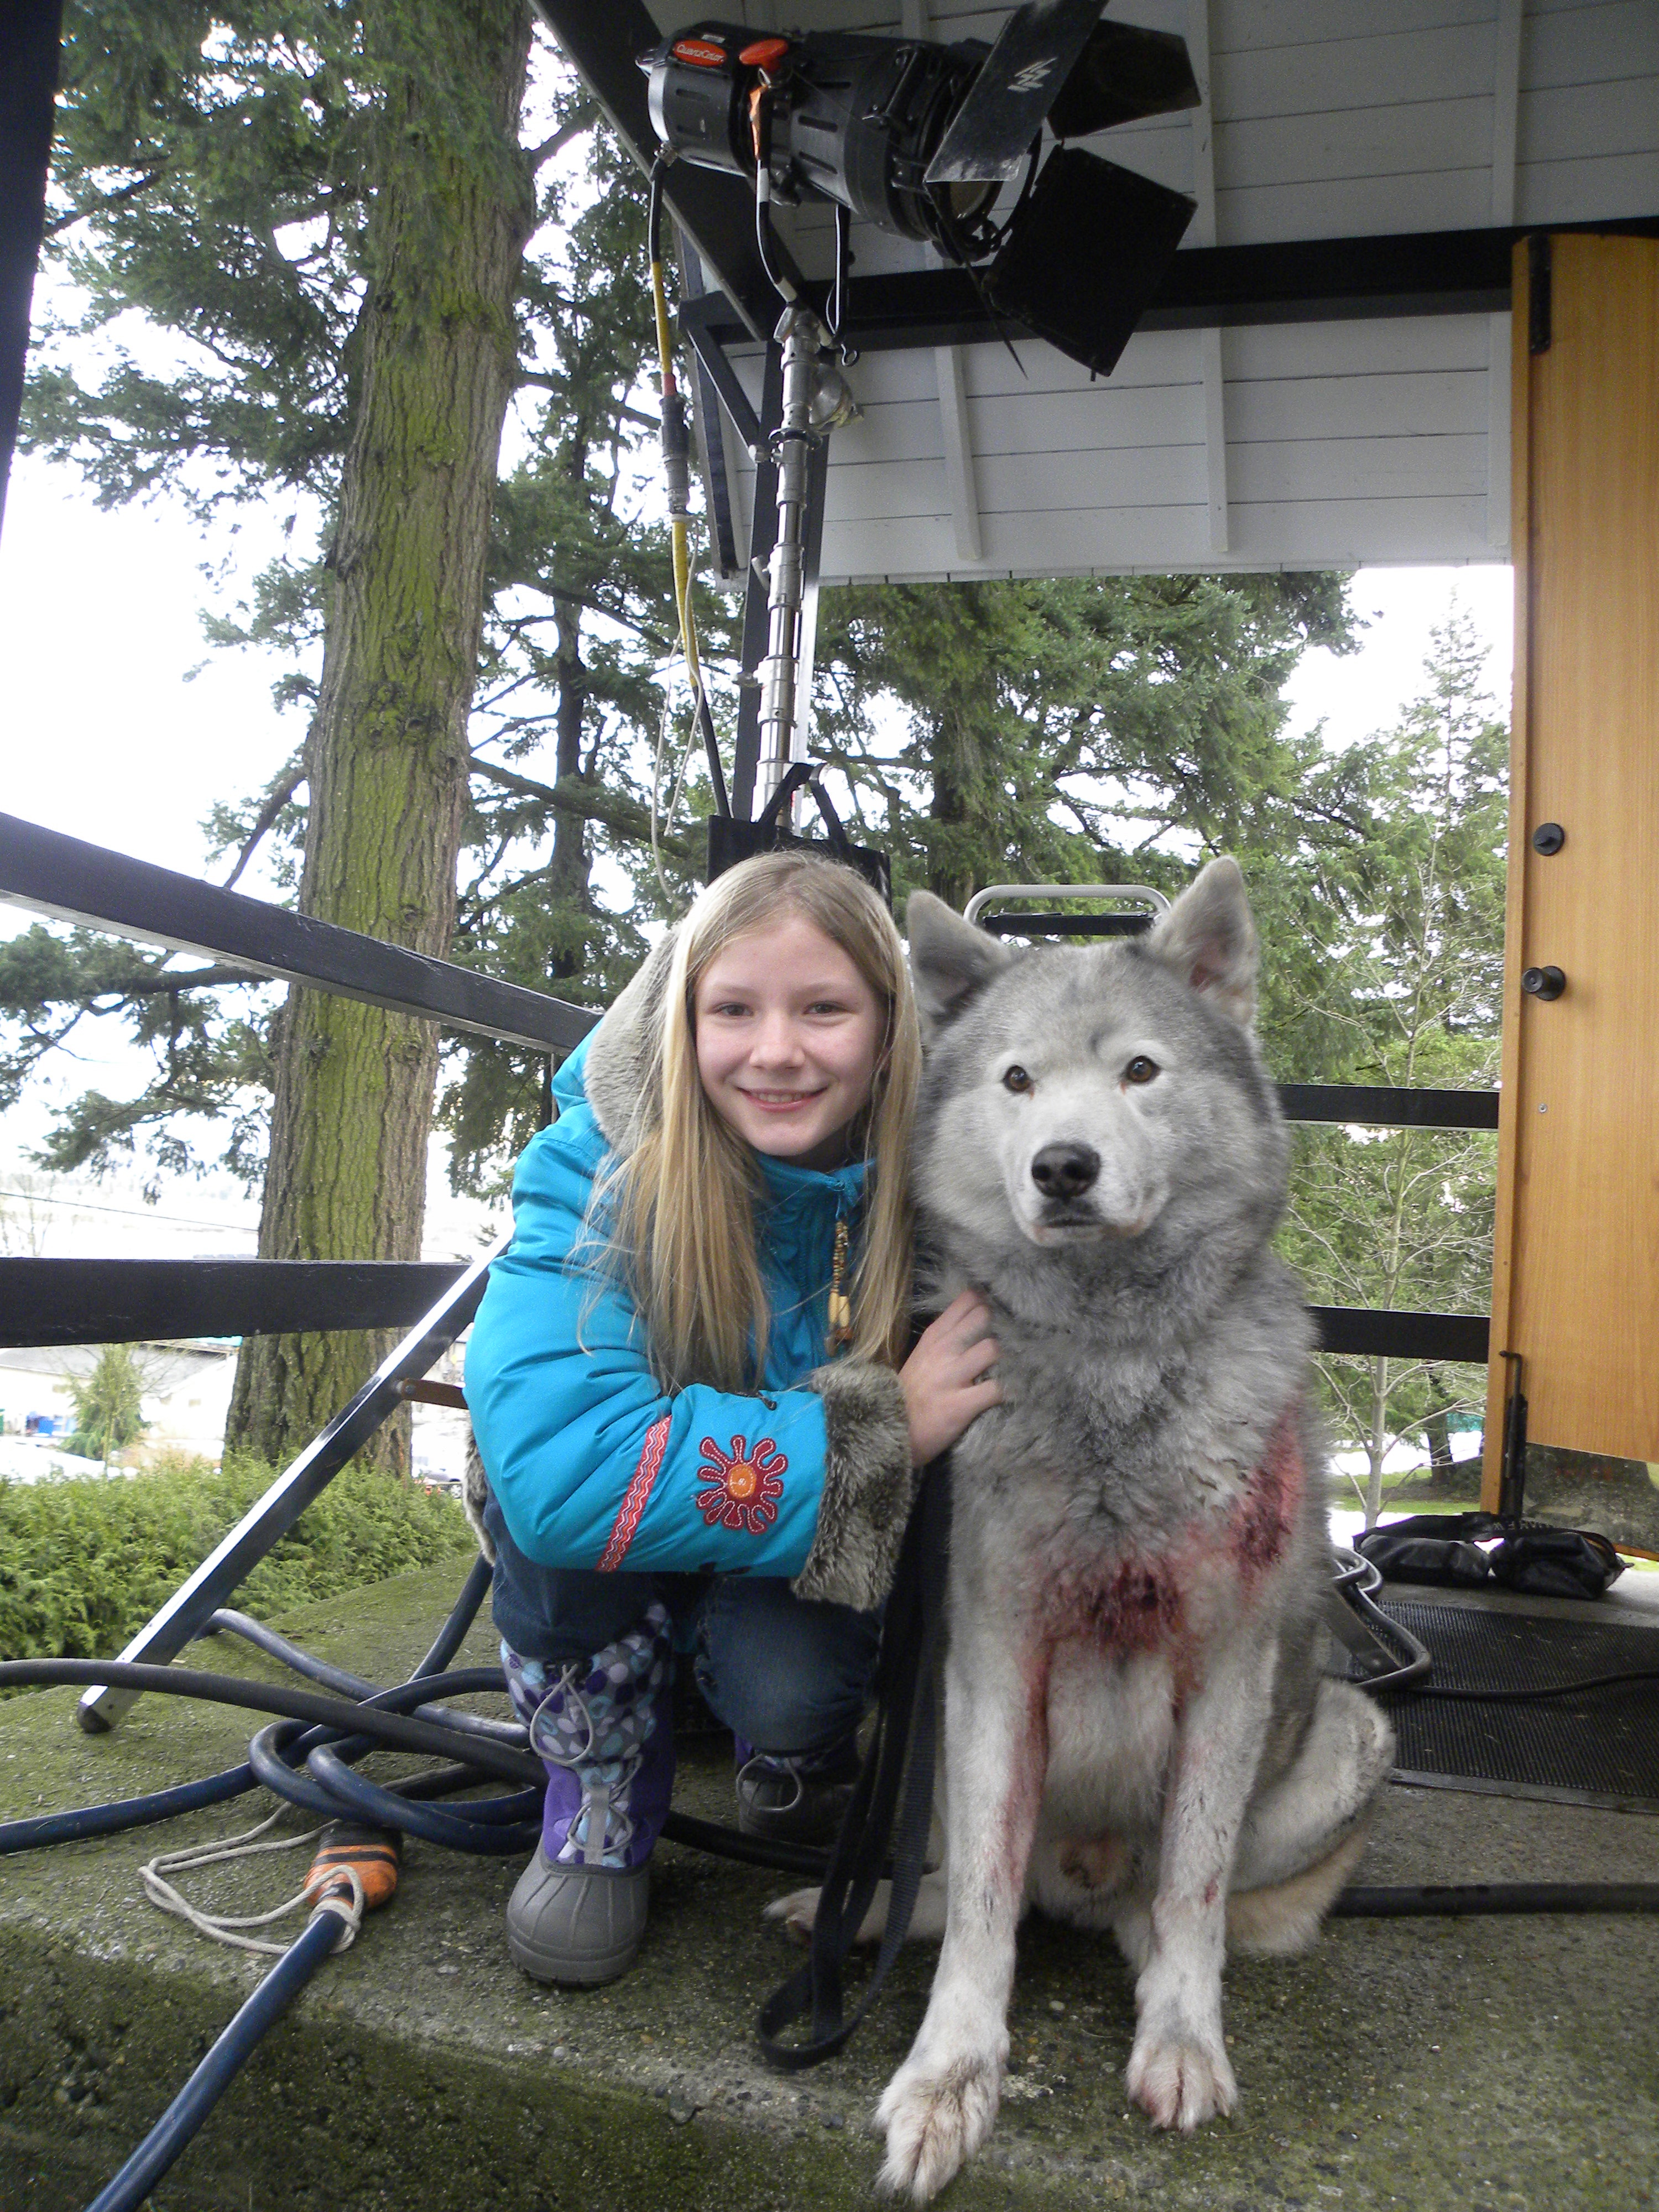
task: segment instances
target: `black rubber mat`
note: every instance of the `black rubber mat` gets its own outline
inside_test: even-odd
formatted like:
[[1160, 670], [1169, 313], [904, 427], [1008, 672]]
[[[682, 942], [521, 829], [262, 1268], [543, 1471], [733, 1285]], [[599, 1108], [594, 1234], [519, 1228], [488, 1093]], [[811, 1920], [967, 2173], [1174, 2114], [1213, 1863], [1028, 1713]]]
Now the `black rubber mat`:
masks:
[[[1577, 1695], [1564, 1694], [1530, 1703], [1467, 1702], [1407, 1692], [1383, 1699], [1397, 1733], [1396, 1778], [1426, 1785], [1659, 1813], [1659, 1679]], [[1659, 1629], [1530, 1617], [1443, 1603], [1413, 1601], [1379, 1597], [1383, 1610], [1427, 1647], [1435, 1662], [1431, 1686], [1534, 1689], [1646, 1668], [1659, 1671]]]

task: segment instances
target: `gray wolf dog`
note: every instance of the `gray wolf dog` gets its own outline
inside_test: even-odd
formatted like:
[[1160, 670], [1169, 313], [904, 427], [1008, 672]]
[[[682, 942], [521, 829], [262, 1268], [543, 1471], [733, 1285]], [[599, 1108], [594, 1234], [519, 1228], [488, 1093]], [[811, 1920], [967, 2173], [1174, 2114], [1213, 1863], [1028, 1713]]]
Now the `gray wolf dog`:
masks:
[[[923, 893], [908, 904], [912, 964], [930, 1038], [917, 1144], [918, 1200], [941, 1304], [970, 1285], [989, 1301], [1005, 1402], [981, 1416], [955, 1449], [943, 1789], [944, 1864], [924, 1882], [913, 1932], [945, 1937], [928, 2010], [912, 2050], [881, 2100], [886, 2190], [929, 2199], [987, 2136], [1000, 2100], [1018, 1921], [1028, 1905], [1115, 1938], [1136, 1977], [1137, 2026], [1126, 2075], [1131, 2095], [1158, 2125], [1189, 2130], [1236, 2101], [1222, 2026], [1221, 1975], [1227, 1947], [1285, 1953], [1307, 1946], [1361, 1851], [1366, 1814], [1393, 1759], [1389, 1723], [1358, 1691], [1322, 1674], [1322, 1606], [1331, 1579], [1322, 1449], [1310, 1393], [1311, 1328], [1297, 1282], [1268, 1247], [1286, 1194], [1287, 1138], [1251, 1034], [1258, 944], [1238, 866], [1217, 860], [1141, 939], [1085, 949], [1010, 950]], [[802, 1892], [771, 1908], [799, 1929], [810, 1923], [816, 1893]]]

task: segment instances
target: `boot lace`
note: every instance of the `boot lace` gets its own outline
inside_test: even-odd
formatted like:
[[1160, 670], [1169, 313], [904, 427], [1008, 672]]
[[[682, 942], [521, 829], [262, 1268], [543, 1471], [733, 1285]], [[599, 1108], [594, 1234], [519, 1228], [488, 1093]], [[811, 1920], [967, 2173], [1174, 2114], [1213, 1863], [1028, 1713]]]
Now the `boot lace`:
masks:
[[[626, 1791], [643, 1760], [644, 1741], [635, 1744], [613, 1759], [598, 1762], [592, 1758], [597, 1724], [580, 1684], [590, 1670], [591, 1661], [569, 1662], [537, 1705], [527, 1729], [532, 1747], [544, 1760], [575, 1772], [584, 1789], [584, 1803], [568, 1830], [566, 1848], [579, 1845], [580, 1863], [614, 1857], [623, 1862], [638, 1826], [626, 1806]], [[568, 1723], [573, 1719], [580, 1723], [582, 1740], [572, 1742]], [[598, 1831], [598, 1853], [590, 1854], [589, 1843]]]

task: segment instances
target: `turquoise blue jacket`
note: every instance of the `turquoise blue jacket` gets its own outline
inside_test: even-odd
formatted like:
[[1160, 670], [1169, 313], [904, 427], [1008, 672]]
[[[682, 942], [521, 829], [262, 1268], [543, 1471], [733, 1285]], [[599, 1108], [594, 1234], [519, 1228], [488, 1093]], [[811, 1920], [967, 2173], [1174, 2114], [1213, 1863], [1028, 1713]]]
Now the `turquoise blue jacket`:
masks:
[[466, 1352], [465, 1391], [490, 1486], [514, 1540], [528, 1557], [550, 1567], [796, 1576], [813, 1543], [826, 1472], [825, 1402], [815, 1390], [789, 1387], [823, 1362], [836, 1220], [846, 1219], [854, 1241], [866, 1172], [862, 1164], [823, 1174], [762, 1156], [764, 1194], [757, 1218], [757, 1245], [772, 1316], [761, 1393], [747, 1396], [697, 1385], [665, 1395], [651, 1374], [640, 1314], [612, 1273], [575, 1253], [596, 1179], [610, 1152], [582, 1082], [590, 1036], [562, 1066], [554, 1085], [560, 1117], [526, 1146], [514, 1178], [514, 1241], [493, 1267]]

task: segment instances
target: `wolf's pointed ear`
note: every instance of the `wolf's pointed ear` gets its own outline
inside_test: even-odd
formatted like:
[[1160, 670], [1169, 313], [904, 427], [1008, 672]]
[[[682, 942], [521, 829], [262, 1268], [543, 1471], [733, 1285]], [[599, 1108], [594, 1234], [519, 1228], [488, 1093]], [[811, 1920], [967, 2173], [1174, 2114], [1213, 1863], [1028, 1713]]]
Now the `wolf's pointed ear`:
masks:
[[965, 921], [942, 901], [927, 891], [916, 890], [908, 898], [906, 917], [911, 967], [925, 1036], [946, 1020], [977, 990], [1008, 965], [1014, 956], [997, 939]]
[[1142, 940], [1147, 951], [1179, 975], [1181, 980], [1248, 1030], [1254, 1017], [1259, 945], [1242, 874], [1236, 861], [1224, 856], [1209, 863]]

